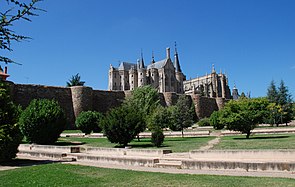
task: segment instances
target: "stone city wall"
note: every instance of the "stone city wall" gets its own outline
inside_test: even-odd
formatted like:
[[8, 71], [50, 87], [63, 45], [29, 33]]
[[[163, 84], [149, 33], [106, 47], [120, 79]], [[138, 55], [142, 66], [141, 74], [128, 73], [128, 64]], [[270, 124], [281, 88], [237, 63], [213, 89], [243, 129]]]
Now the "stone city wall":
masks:
[[[125, 97], [129, 97], [131, 93], [127, 91], [110, 91], [94, 90], [90, 87], [78, 86], [67, 88], [69, 87], [60, 87], [37, 85], [19, 84], [15, 84], [10, 82], [11, 86], [11, 94], [14, 102], [20, 105], [24, 108], [29, 104], [31, 100], [36, 99], [53, 99], [57, 100], [65, 112], [66, 114], [69, 125], [67, 128], [71, 129], [75, 128], [74, 123], [77, 116], [83, 111], [92, 110], [104, 113], [110, 109], [118, 106], [124, 101]], [[194, 103], [196, 111], [198, 118], [209, 117], [213, 111], [218, 110], [224, 106], [225, 100], [221, 98], [209, 98], [203, 97], [199, 95], [188, 95], [189, 99], [190, 97]], [[164, 106], [170, 106], [176, 104], [179, 94], [169, 92], [165, 93], [160, 93], [160, 103]]]

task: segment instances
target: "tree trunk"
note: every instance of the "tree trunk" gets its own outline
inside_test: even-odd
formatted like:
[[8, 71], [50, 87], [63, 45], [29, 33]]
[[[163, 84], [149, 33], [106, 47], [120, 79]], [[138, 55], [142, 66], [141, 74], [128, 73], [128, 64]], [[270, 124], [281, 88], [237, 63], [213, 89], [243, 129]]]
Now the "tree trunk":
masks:
[[137, 138], [139, 143], [140, 142], [140, 138], [138, 133]]
[[184, 133], [182, 128], [182, 139], [184, 137]]
[[246, 138], [249, 139], [251, 132], [249, 131], [248, 133], [247, 131]]

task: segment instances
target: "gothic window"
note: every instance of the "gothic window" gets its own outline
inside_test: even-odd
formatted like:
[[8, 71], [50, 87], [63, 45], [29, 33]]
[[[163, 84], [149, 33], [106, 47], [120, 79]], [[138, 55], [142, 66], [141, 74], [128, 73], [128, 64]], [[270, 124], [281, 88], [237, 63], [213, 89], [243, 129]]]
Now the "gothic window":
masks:
[[116, 74], [114, 74], [114, 78], [116, 78]]
[[142, 75], [142, 73], [139, 74]]
[[130, 76], [133, 77], [133, 76], [134, 75]]
[[130, 82], [133, 84], [133, 81]]

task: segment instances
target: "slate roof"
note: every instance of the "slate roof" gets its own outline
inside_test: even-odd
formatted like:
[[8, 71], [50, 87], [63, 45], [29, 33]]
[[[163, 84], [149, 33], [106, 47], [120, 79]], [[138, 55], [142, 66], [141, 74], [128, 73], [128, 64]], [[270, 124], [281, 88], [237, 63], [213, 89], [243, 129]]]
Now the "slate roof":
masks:
[[163, 59], [165, 60], [158, 61], [147, 66], [147, 69], [152, 69], [153, 68], [160, 69], [166, 64], [167, 60], [168, 59]]
[[129, 70], [133, 67], [135, 70], [137, 68], [137, 64], [125, 62], [121, 62], [120, 67], [119, 65], [118, 70]]

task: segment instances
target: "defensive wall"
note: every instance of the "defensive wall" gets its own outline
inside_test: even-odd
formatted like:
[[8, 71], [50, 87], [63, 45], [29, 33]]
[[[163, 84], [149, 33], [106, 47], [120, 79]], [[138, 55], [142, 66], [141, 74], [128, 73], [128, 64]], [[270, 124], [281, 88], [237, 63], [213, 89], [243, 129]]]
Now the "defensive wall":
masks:
[[[74, 123], [77, 116], [83, 111], [92, 110], [104, 113], [110, 109], [119, 106], [124, 100], [124, 99], [130, 95], [130, 91], [112, 91], [94, 90], [90, 87], [81, 86], [67, 87], [59, 87], [39, 85], [21, 84], [15, 84], [10, 81], [11, 87], [11, 94], [12, 98], [15, 103], [20, 105], [24, 108], [29, 104], [31, 100], [36, 99], [54, 99], [59, 102], [66, 114], [69, 125], [67, 128], [74, 128]], [[194, 102], [195, 108], [196, 113], [199, 118], [209, 117], [213, 111], [218, 110], [223, 107], [226, 101], [222, 98], [209, 98], [198, 95], [188, 95], [192, 102]], [[170, 106], [176, 104], [177, 101], [180, 95], [172, 92], [160, 93], [160, 101], [163, 106]]]

